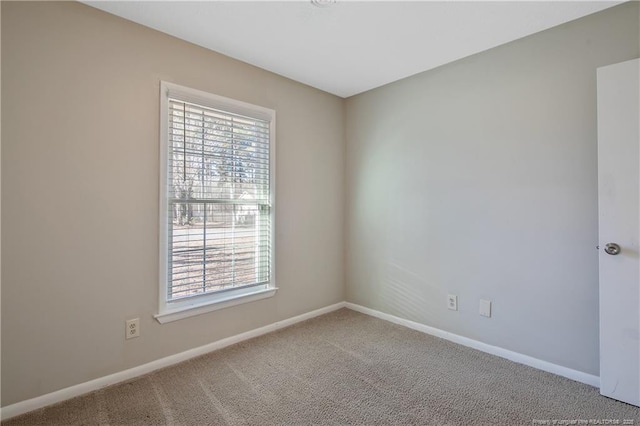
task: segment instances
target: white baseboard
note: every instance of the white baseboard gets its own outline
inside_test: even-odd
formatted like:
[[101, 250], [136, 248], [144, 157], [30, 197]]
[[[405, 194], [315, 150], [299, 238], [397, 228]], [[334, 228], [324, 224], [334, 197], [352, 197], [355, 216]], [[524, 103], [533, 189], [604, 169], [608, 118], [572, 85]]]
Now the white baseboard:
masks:
[[234, 344], [278, 330], [285, 327], [337, 310], [344, 307], [428, 334], [438, 337], [500, 357], [593, 386], [599, 387], [599, 377], [541, 360], [525, 355], [448, 332], [348, 302], [340, 302], [335, 304], [227, 338], [116, 373], [63, 389], [47, 394], [0, 408], [0, 419], [4, 420], [41, 408], [79, 396], [115, 384], [129, 380], [143, 375]]
[[346, 302], [340, 302], [335, 304], [316, 310], [233, 336], [202, 346], [160, 359], [132, 368], [63, 389], [4, 407], [0, 408], [0, 419], [4, 420], [75, 397], [115, 384], [135, 378], [159, 369], [167, 367], [210, 352], [256, 337], [266, 334], [303, 321], [337, 310], [346, 306]]
[[449, 341], [469, 347], [525, 365], [561, 376], [596, 387], [600, 387], [600, 377], [575, 370], [515, 352], [468, 338], [415, 322], [384, 313], [365, 307], [348, 302], [344, 305], [350, 309], [431, 335], [445, 339]]

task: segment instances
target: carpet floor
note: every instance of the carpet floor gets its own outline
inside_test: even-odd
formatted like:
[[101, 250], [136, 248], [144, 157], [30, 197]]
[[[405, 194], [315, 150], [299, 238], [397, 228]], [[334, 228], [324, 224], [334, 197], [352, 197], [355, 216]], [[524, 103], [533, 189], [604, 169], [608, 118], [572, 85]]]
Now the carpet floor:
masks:
[[600, 396], [596, 388], [522, 365], [346, 309], [337, 311], [188, 361], [153, 373], [5, 421], [4, 426], [31, 425], [389, 425], [473, 425], [602, 424], [640, 424], [640, 408]]

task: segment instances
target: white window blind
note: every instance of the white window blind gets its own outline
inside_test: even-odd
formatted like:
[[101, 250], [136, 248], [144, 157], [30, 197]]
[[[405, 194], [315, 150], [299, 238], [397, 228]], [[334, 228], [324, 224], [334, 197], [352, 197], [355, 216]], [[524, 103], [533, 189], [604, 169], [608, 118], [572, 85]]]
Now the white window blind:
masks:
[[272, 236], [271, 139], [272, 119], [258, 112], [253, 116], [223, 109], [225, 105], [205, 98], [195, 99], [204, 102], [193, 102], [191, 96], [180, 96], [180, 91], [167, 92], [166, 109], [167, 127], [165, 173], [166, 202], [165, 206], [166, 230], [166, 304], [189, 299], [198, 299], [202, 296], [258, 287], [269, 287], [272, 275]]

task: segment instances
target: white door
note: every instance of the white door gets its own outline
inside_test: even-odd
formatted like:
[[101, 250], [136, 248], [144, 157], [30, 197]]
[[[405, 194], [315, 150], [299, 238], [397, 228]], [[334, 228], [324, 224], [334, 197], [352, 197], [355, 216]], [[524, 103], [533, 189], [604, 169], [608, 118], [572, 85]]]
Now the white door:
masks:
[[598, 125], [599, 241], [600, 351], [600, 394], [622, 401], [640, 406], [640, 261], [639, 257], [640, 221], [640, 107], [640, 87], [639, 83], [640, 59], [616, 64], [597, 69]]

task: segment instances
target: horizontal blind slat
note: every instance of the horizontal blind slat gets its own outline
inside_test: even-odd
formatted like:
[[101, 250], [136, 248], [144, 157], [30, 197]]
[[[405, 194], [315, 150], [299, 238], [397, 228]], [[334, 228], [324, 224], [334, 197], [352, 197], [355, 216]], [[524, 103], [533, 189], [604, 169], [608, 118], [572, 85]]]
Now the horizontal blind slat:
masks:
[[[169, 285], [169, 299], [188, 297], [265, 282], [270, 273], [271, 245], [271, 227], [269, 211], [270, 187], [269, 122], [176, 100], [169, 99], [169, 165], [167, 180], [170, 195], [168, 203], [170, 234], [169, 258], [171, 274]], [[183, 221], [191, 225], [182, 226]]]

